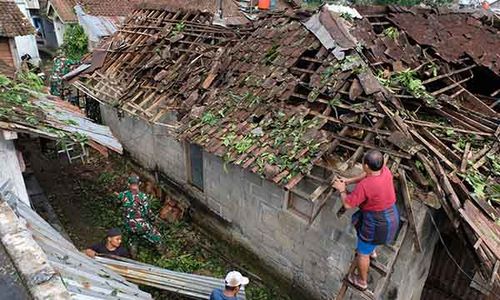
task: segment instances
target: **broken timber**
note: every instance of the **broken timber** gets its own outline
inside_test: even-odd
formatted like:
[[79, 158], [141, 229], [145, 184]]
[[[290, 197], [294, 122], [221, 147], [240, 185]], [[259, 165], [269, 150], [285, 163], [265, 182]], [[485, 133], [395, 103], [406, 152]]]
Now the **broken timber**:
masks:
[[412, 201], [409, 190], [405, 171], [401, 167], [399, 170], [399, 175], [400, 187], [403, 200], [406, 211], [408, 221], [410, 229], [413, 235], [414, 245], [417, 251], [417, 252], [421, 252], [422, 248], [420, 239], [418, 235], [418, 231], [416, 227], [416, 222], [412, 207]]

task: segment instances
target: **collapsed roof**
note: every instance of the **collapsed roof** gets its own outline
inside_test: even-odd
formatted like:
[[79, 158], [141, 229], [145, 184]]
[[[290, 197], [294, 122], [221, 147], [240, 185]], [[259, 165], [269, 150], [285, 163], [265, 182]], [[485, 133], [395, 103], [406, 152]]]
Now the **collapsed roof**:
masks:
[[0, 129], [17, 132], [27, 133], [67, 143], [79, 143], [88, 144], [102, 154], [107, 155], [107, 148], [121, 154], [123, 151], [122, 146], [118, 140], [112, 134], [109, 127], [97, 124], [86, 118], [83, 112], [77, 107], [56, 97], [39, 92], [30, 89], [26, 82], [11, 81], [5, 77], [0, 75]]
[[[231, 29], [211, 25], [211, 15], [198, 11], [172, 11], [165, 9], [138, 9], [103, 48], [95, 53], [90, 68], [73, 84], [94, 99], [150, 121], [177, 126], [177, 138], [196, 144], [230, 162], [252, 171], [321, 205], [331, 195], [330, 180], [360, 162], [366, 149], [379, 149], [388, 156], [387, 164], [394, 171], [407, 172], [415, 187], [414, 195], [431, 206], [443, 206], [454, 226], [462, 225], [480, 260], [484, 277], [498, 283], [498, 274], [492, 273], [500, 258], [499, 199], [500, 178], [499, 143], [500, 125], [498, 96], [500, 92], [499, 59], [494, 50], [500, 47], [498, 30], [467, 14], [396, 7], [361, 7], [353, 14], [335, 6], [326, 6], [316, 14], [300, 11], [263, 16], [250, 26]], [[301, 186], [306, 180], [314, 187], [305, 192]]]

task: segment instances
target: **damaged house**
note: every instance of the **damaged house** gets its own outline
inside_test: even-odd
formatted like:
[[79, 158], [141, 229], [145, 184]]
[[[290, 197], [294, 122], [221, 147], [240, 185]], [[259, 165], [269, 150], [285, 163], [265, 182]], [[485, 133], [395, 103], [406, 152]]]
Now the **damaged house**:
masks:
[[[219, 221], [210, 223], [253, 252], [294, 287], [306, 291], [315, 299], [421, 299], [440, 299], [439, 292], [477, 299], [495, 298], [499, 291], [500, 240], [499, 215], [499, 125], [500, 61], [497, 55], [500, 44], [498, 29], [469, 14], [397, 7], [359, 7], [354, 10], [324, 5], [319, 12], [293, 11], [263, 15], [251, 24], [230, 28], [212, 25], [213, 15], [195, 10], [182, 10], [142, 5], [103, 46], [95, 51], [87, 69], [72, 81], [73, 86], [101, 104], [102, 118], [132, 156], [145, 167], [162, 173], [173, 184], [213, 212]], [[329, 184], [335, 175], [349, 176], [359, 172], [362, 155], [368, 149], [378, 149], [386, 155], [388, 167], [396, 174], [398, 201], [404, 219], [395, 244], [380, 250], [381, 259], [372, 264], [369, 290], [362, 293], [348, 286], [343, 279], [352, 267], [356, 235], [350, 224], [349, 214], [342, 211], [338, 194]], [[450, 258], [443, 251], [447, 235], [459, 246], [449, 249], [454, 257], [467, 257], [468, 268], [457, 266], [457, 260], [432, 260], [432, 256]], [[451, 270], [447, 276], [439, 276], [442, 269]]]
[[[21, 65], [21, 58], [25, 53], [23, 51], [30, 48], [23, 44], [24, 38], [32, 37], [32, 35], [35, 31], [29, 20], [21, 11], [14, 1], [6, 0], [0, 0], [0, 10], [2, 13], [0, 16], [0, 73], [12, 78]], [[34, 43], [35, 49], [36, 51], [36, 43]], [[20, 46], [25, 46], [24, 48], [20, 48]]]

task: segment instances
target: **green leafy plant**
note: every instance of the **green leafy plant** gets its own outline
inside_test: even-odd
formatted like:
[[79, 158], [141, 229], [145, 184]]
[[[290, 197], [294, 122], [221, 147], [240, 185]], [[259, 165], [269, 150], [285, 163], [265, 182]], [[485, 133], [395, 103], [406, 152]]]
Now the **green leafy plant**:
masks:
[[63, 43], [62, 47], [65, 55], [68, 59], [79, 61], [88, 51], [88, 38], [82, 26], [78, 24], [69, 24], [65, 31], [63, 39]]
[[391, 39], [395, 41], [399, 38], [399, 32], [397, 28], [393, 27], [389, 27], [385, 29], [384, 28], [383, 34]]
[[236, 143], [234, 144], [234, 148], [237, 152], [238, 154], [242, 154], [246, 152], [254, 143], [254, 141], [252, 137], [248, 136], [246, 136]]
[[343, 13], [339, 16], [342, 18], [346, 20], [347, 21], [352, 22], [354, 19], [352, 15], [348, 13]]
[[486, 179], [482, 174], [475, 170], [469, 170], [466, 174], [462, 174], [462, 176], [466, 181], [473, 189], [473, 195], [477, 196], [480, 199], [484, 199], [486, 195], [485, 194], [485, 189], [487, 185], [487, 181]]
[[222, 144], [227, 147], [231, 146], [236, 138], [236, 134], [235, 134], [232, 132], [229, 133], [223, 136], [222, 140]]
[[426, 90], [425, 86], [423, 85], [421, 80], [417, 78], [417, 73], [412, 70], [408, 69], [397, 73], [394, 77], [395, 81], [405, 88], [411, 95], [418, 99], [422, 99], [430, 106], [437, 106], [437, 100], [430, 94]]
[[500, 176], [500, 156], [496, 155], [487, 155], [487, 157], [491, 164], [491, 169], [494, 174], [498, 176]]
[[203, 124], [207, 124], [212, 126], [216, 124], [219, 120], [218, 116], [217, 116], [211, 112], [206, 112], [202, 115], [201, 120], [201, 121]]
[[183, 32], [185, 29], [185, 24], [182, 20], [181, 22], [175, 24], [175, 25], [172, 31], [172, 35], [174, 36], [178, 35], [178, 34]]

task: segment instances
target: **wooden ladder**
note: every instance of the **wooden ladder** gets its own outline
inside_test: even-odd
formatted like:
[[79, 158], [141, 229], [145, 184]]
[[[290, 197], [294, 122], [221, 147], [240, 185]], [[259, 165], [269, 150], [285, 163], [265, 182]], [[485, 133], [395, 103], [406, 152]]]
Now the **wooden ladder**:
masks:
[[361, 291], [358, 289], [347, 280], [347, 276], [355, 270], [356, 266], [356, 256], [352, 261], [350, 266], [339, 292], [335, 298], [335, 300], [342, 300], [346, 298], [347, 292], [350, 288], [351, 293], [359, 298], [368, 300], [381, 299], [381, 295], [387, 285], [388, 280], [398, 256], [401, 247], [406, 235], [408, 227], [408, 220], [401, 218], [401, 226], [397, 237], [394, 243], [392, 244], [380, 246], [377, 250], [378, 256], [380, 259], [382, 253], [387, 253], [387, 263], [383, 264], [376, 260], [370, 260], [370, 271], [375, 271], [380, 274], [381, 277], [375, 282], [375, 287], [372, 291], [369, 287], [366, 291]]

